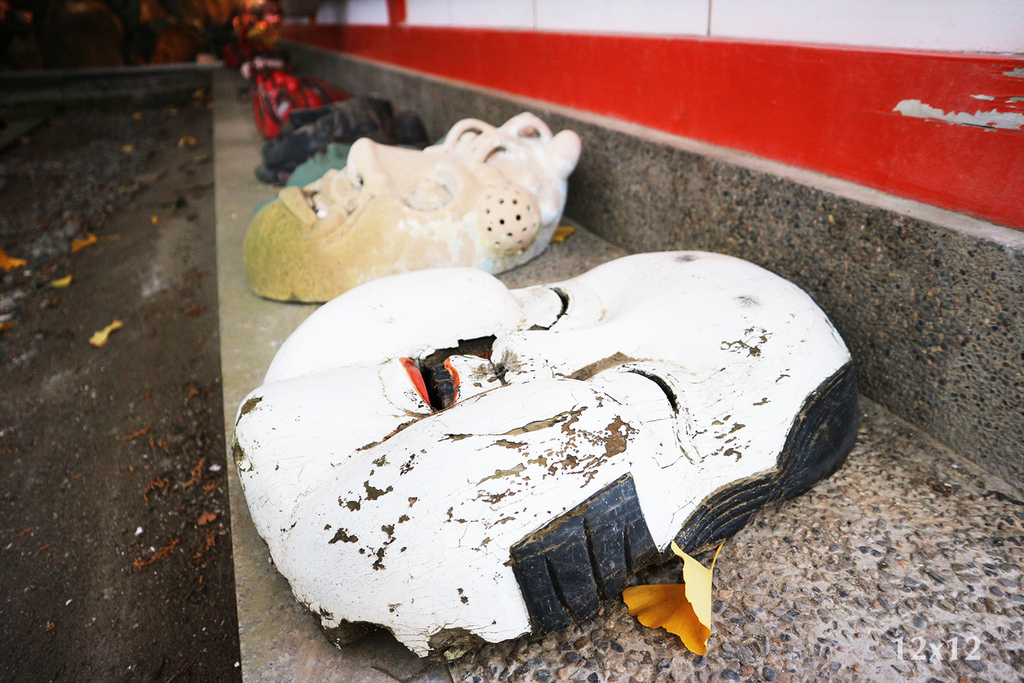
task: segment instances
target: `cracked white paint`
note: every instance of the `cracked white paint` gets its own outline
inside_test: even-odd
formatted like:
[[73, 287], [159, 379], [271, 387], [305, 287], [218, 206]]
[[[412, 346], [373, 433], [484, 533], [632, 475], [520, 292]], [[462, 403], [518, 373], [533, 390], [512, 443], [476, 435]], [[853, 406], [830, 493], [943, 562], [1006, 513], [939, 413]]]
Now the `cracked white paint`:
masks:
[[[663, 549], [702, 500], [720, 487], [774, 468], [795, 416], [809, 393], [850, 359], [848, 351], [824, 313], [798, 287], [754, 265], [726, 256], [691, 251], [626, 256], [566, 282], [510, 291], [488, 273], [469, 269], [436, 269], [382, 279], [355, 289], [320, 308], [281, 347], [262, 386], [245, 401], [237, 418], [238, 469], [254, 523], [295, 594], [330, 628], [342, 620], [380, 623], [420, 656], [428, 653], [432, 634], [459, 627], [494, 643], [530, 631], [528, 614], [509, 561], [512, 546], [625, 474], [632, 474], [640, 506], [655, 543]], [[466, 339], [495, 335], [491, 358], [457, 355], [450, 358], [462, 379], [458, 403], [435, 413], [417, 394], [397, 358], [423, 356]]]
[[916, 99], [909, 99], [900, 101], [893, 110], [907, 117], [937, 120], [956, 125], [961, 125], [994, 129], [1013, 130], [1019, 130], [1024, 124], [1024, 114], [1015, 112], [1002, 112], [997, 110], [987, 111], [977, 111], [973, 113], [951, 111], [947, 113], [941, 109], [924, 103]]

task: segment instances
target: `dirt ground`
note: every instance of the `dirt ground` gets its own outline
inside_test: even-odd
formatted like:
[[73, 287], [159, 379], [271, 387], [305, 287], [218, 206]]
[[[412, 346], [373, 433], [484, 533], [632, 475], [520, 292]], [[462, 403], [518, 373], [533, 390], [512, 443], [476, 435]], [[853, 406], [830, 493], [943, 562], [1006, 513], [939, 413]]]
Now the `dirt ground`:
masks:
[[[212, 121], [207, 96], [195, 92], [176, 107], [68, 114], [48, 120], [0, 154], [0, 248], [25, 264], [0, 261], [0, 442], [0, 681], [240, 681], [239, 655], [222, 420], [213, 209]], [[89, 337], [116, 320], [123, 324], [98, 348]]]

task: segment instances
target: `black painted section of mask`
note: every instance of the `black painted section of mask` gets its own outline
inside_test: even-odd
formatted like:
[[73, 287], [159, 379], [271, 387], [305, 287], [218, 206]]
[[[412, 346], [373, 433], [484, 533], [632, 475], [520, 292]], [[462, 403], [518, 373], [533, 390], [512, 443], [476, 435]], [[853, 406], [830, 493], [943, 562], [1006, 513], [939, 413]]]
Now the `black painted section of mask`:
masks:
[[797, 414], [775, 468], [771, 471], [730, 484], [706, 498], [687, 521], [675, 539], [678, 545], [688, 552], [697, 552], [715, 545], [739, 531], [757, 511], [773, 501], [790, 499], [807, 491], [817, 482], [831, 475], [842, 465], [853, 446], [859, 425], [857, 394], [852, 364], [847, 363], [808, 396]]
[[572, 623], [593, 615], [599, 608], [601, 600], [620, 595], [629, 577], [641, 568], [658, 560], [659, 554], [642, 514], [632, 476], [628, 473], [572, 510], [511, 547], [512, 566], [527, 606], [533, 632], [544, 633], [565, 628]]
[[437, 349], [418, 361], [422, 366], [434, 366], [442, 364], [445, 360], [454, 355], [461, 355], [466, 356], [471, 355], [489, 359], [492, 353], [492, 347], [497, 338], [493, 335], [466, 340], [459, 339], [457, 346]]
[[263, 164], [256, 169], [257, 178], [281, 185], [298, 166], [315, 155], [324, 153], [330, 143], [352, 144], [360, 138], [367, 137], [379, 143], [389, 145], [397, 144], [421, 149], [429, 143], [424, 126], [416, 114], [409, 112], [396, 112], [390, 101], [377, 95], [357, 95], [346, 100], [329, 104], [315, 109], [293, 110], [278, 137], [265, 143], [262, 152]]
[[443, 363], [426, 368], [423, 376], [430, 404], [433, 410], [441, 410], [450, 407], [456, 402], [457, 394], [454, 378], [451, 371]]

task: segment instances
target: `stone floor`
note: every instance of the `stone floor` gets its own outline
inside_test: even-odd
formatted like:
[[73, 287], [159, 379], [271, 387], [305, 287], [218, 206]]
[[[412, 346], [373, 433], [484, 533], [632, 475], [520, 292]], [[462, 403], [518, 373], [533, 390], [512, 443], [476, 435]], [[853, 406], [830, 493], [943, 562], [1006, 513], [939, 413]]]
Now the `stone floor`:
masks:
[[[621, 681], [1016, 681], [1024, 678], [1024, 548], [1024, 496], [1005, 481], [988, 475], [867, 400], [862, 400], [862, 430], [848, 462], [838, 473], [802, 497], [764, 512], [724, 546], [716, 566], [714, 620], [707, 657], [698, 657], [685, 650], [674, 635], [640, 627], [619, 601], [610, 602], [597, 617], [563, 632], [484, 646], [449, 666], [419, 661], [383, 632], [341, 651], [330, 646], [292, 598], [286, 583], [271, 567], [266, 549], [252, 528], [236, 477], [232, 481], [232, 520], [243, 673], [246, 681], [577, 681], [591, 683]], [[222, 359], [228, 443], [234, 414], [244, 395], [257, 386], [278, 345], [313, 308], [258, 300], [247, 291], [241, 266], [240, 243], [254, 203], [273, 194], [252, 177], [260, 146], [247, 104], [236, 96], [240, 82], [227, 72], [217, 75], [215, 87], [215, 140]], [[582, 230], [535, 262], [503, 277], [511, 287], [569, 277], [624, 252]], [[638, 582], [676, 582], [682, 566], [670, 564], [636, 577]]]

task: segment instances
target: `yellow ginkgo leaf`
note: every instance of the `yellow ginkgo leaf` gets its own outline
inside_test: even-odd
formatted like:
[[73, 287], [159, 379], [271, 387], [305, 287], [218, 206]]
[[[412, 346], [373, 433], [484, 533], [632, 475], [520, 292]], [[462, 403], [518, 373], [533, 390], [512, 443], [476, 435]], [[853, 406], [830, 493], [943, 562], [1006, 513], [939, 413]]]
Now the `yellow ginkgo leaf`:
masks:
[[54, 280], [49, 283], [51, 287], [58, 288], [64, 288], [69, 286], [72, 280], [72, 275], [67, 275], [67, 276]]
[[95, 332], [90, 338], [89, 343], [96, 347], [101, 347], [106, 344], [109, 336], [113, 331], [123, 327], [123, 322], [119, 320], [115, 320], [100, 331]]
[[98, 239], [95, 234], [87, 231], [85, 238], [73, 239], [71, 245], [72, 253], [76, 253], [96, 243]]
[[642, 624], [650, 628], [662, 627], [680, 637], [687, 649], [701, 656], [707, 653], [707, 640], [710, 635], [712, 604], [711, 594], [714, 559], [710, 568], [706, 568], [672, 542], [671, 546], [674, 553], [683, 559], [683, 584], [642, 585], [625, 589], [622, 596], [631, 615], [635, 615]]
[[555, 244], [563, 242], [575, 234], [575, 227], [568, 225], [561, 225], [554, 232], [550, 241], [551, 244]]
[[185, 135], [180, 138], [177, 144], [178, 147], [195, 146], [197, 141], [194, 137]]
[[27, 264], [26, 260], [19, 258], [9, 257], [4, 250], [0, 249], [0, 268], [5, 272], [24, 266]]

